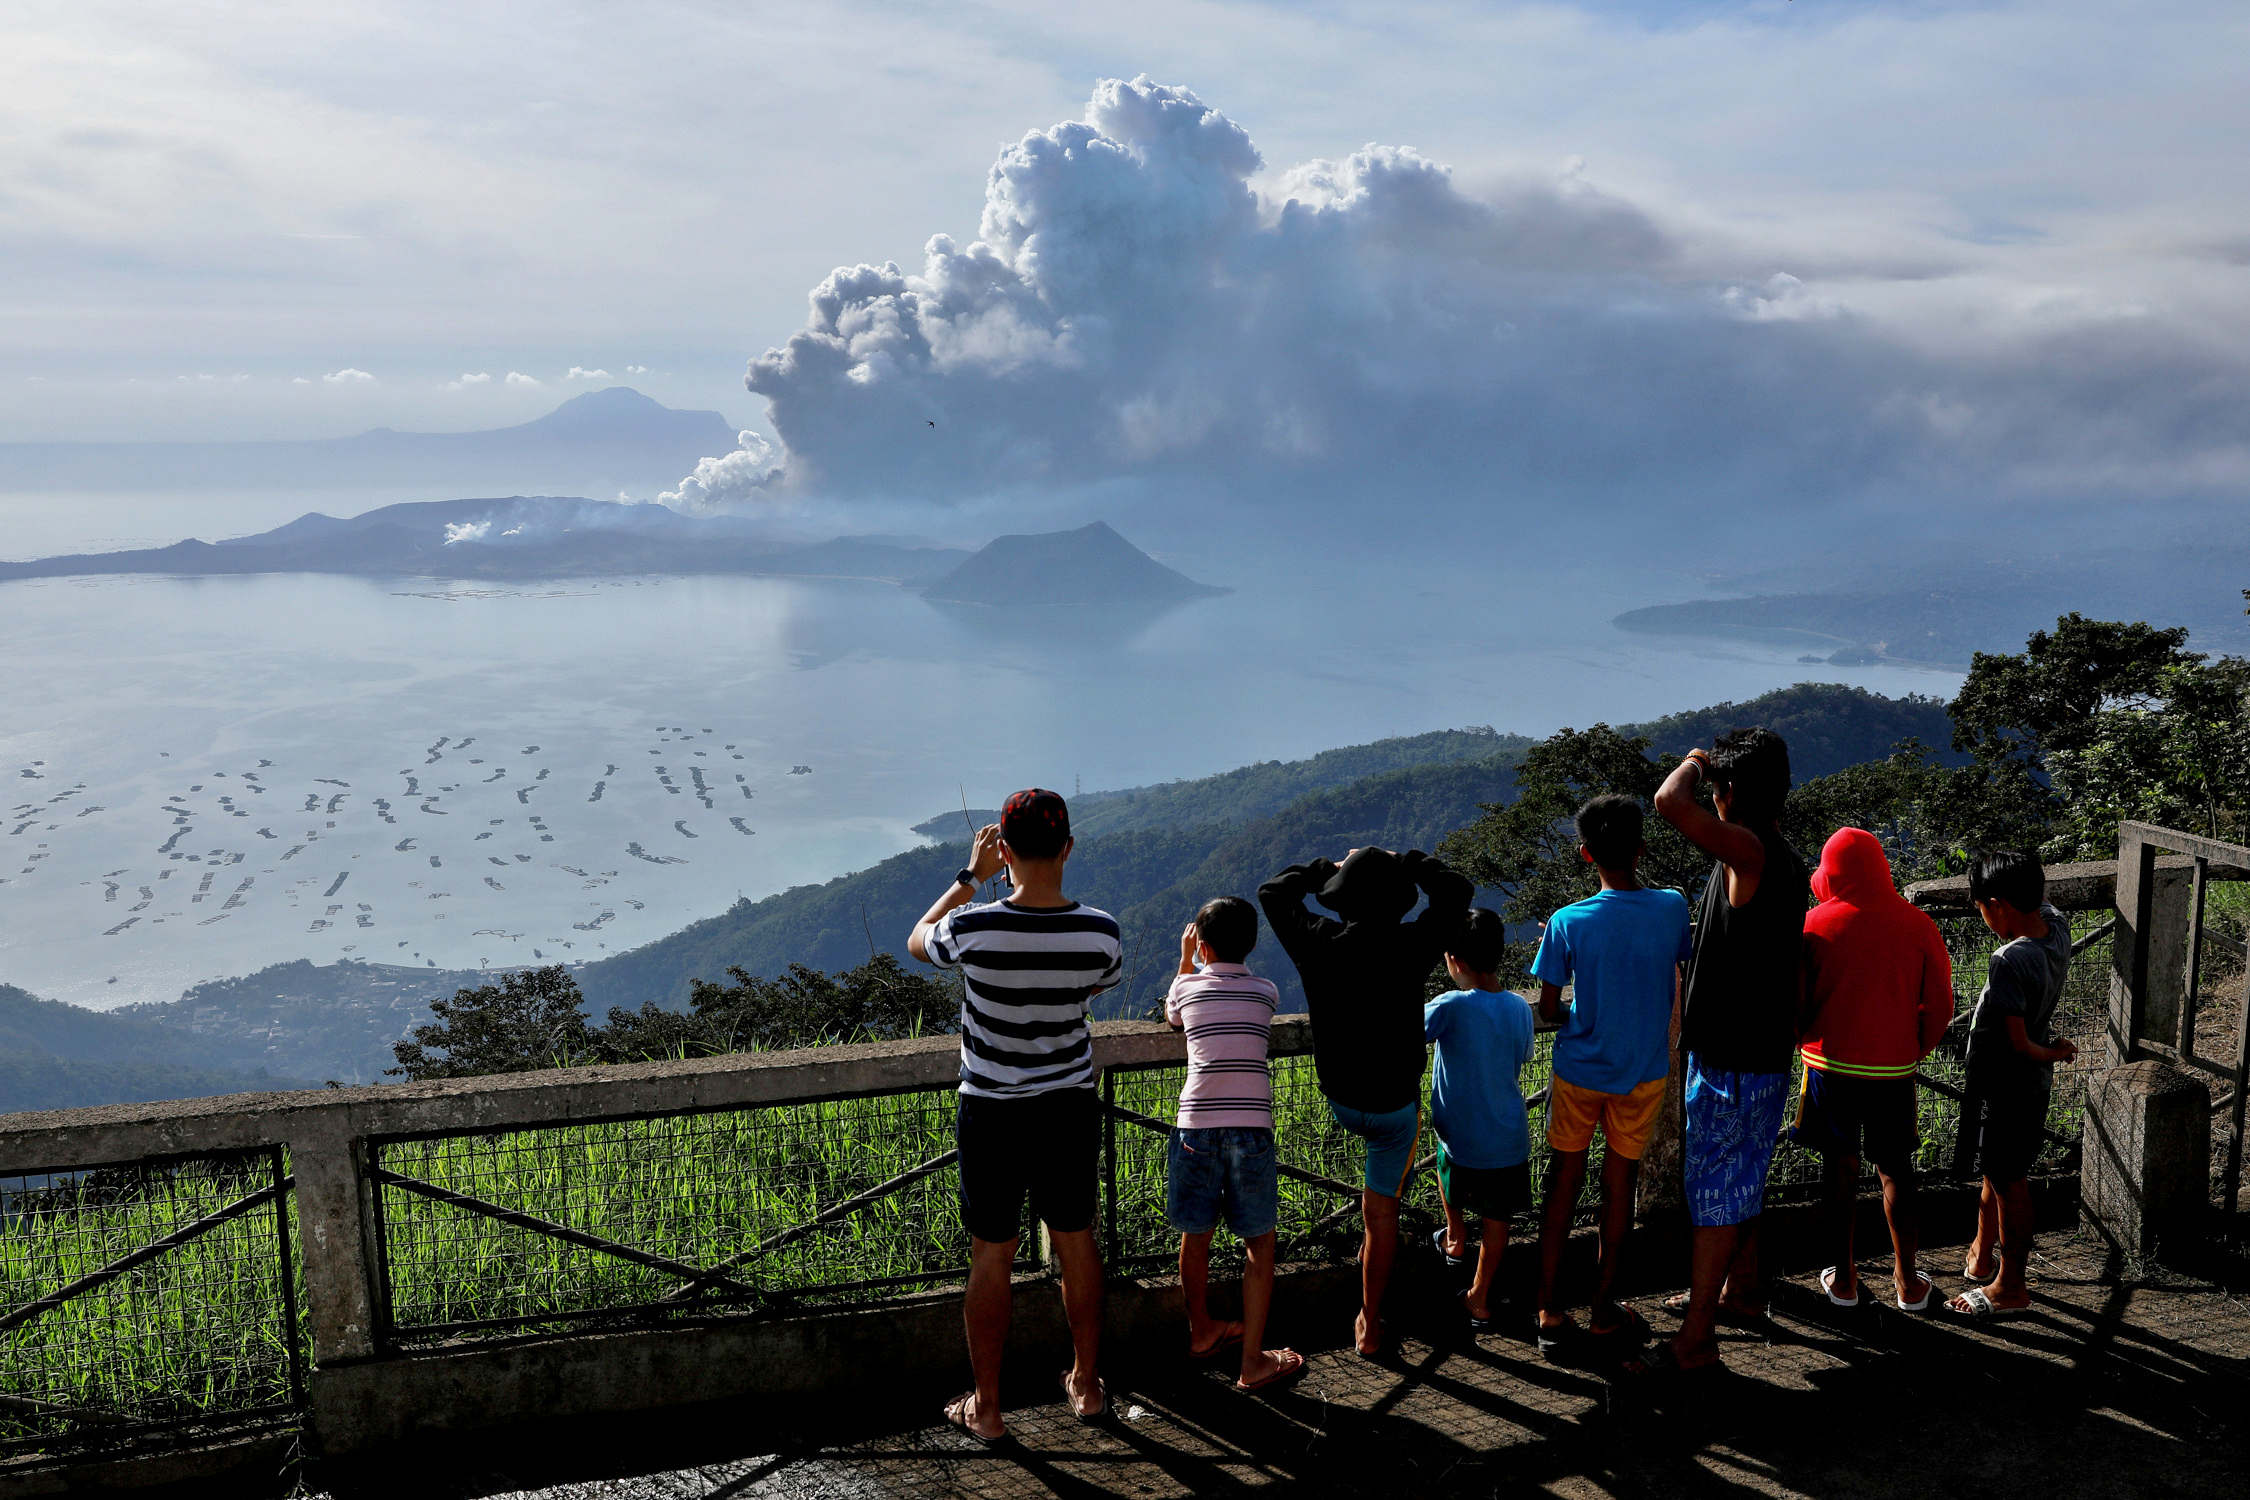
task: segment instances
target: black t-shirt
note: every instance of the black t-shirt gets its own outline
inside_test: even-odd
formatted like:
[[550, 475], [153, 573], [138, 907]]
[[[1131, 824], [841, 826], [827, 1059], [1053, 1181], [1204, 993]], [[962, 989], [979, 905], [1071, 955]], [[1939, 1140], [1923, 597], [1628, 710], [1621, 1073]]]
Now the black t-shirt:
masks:
[[1805, 862], [1775, 829], [1757, 833], [1765, 849], [1765, 863], [1752, 901], [1738, 908], [1729, 904], [1725, 863], [1715, 863], [1704, 897], [1684, 1005], [1682, 1044], [1706, 1070], [1780, 1074], [1790, 1070], [1797, 1037], [1803, 928], [1811, 879]]

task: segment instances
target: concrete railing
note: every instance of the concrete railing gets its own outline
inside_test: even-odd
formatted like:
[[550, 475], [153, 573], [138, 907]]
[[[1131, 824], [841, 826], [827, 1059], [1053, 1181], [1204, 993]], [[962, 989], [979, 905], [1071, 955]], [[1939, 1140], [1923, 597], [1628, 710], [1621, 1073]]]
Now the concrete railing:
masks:
[[[783, 1374], [777, 1343], [834, 1337], [865, 1310], [821, 1313], [780, 1332], [769, 1316], [754, 1330], [696, 1325], [575, 1333], [544, 1340], [534, 1356], [519, 1341], [405, 1350], [382, 1339], [384, 1295], [378, 1173], [370, 1170], [370, 1143], [413, 1137], [451, 1137], [948, 1090], [958, 1077], [958, 1038], [933, 1038], [390, 1085], [251, 1095], [0, 1116], [0, 1183], [61, 1180], [111, 1165], [251, 1152], [285, 1152], [290, 1177], [267, 1193], [293, 1191], [310, 1362], [302, 1390], [312, 1434], [322, 1452], [342, 1453], [436, 1426], [471, 1426], [560, 1411], [642, 1407], [809, 1384], [806, 1369]], [[1106, 1071], [1185, 1065], [1184, 1040], [1170, 1027], [1148, 1022], [1102, 1022], [1094, 1026], [1094, 1065]], [[1274, 1023], [1273, 1055], [1298, 1056], [1312, 1048], [1307, 1017], [1287, 1015]], [[958, 1333], [936, 1331], [956, 1314], [948, 1312], [915, 1342], [957, 1358]], [[928, 1314], [900, 1308], [909, 1296], [884, 1305], [912, 1326]], [[846, 1362], [834, 1374], [848, 1384], [857, 1365]], [[900, 1350], [888, 1343], [882, 1357], [895, 1365]]]

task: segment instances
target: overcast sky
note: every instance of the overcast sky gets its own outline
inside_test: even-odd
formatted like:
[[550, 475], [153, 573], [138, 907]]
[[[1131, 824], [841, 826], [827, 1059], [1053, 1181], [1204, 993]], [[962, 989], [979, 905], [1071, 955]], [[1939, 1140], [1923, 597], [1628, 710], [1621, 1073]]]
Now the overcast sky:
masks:
[[[676, 405], [712, 407], [788, 446], [735, 461], [752, 479], [882, 492], [930, 452], [862, 455], [864, 421], [946, 412], [943, 491], [1243, 460], [1345, 471], [1406, 446], [1551, 477], [1576, 465], [1638, 482], [1675, 461], [1716, 483], [1841, 471], [1871, 483], [2110, 484], [2132, 494], [2223, 492], [2249, 476], [2250, 188], [2250, 12], [2238, 3], [1839, 4], [1829, 0], [1551, 4], [768, 4], [17, 3], [0, 57], [0, 439], [318, 436], [379, 425], [460, 430], [526, 419], [573, 390], [622, 380]], [[869, 364], [835, 328], [875, 304], [922, 323], [914, 361]], [[742, 384], [745, 365], [801, 334], [842, 351], [826, 376], [786, 354], [760, 367], [780, 425]], [[807, 296], [836, 268], [889, 262], [896, 284], [848, 284], [808, 321]], [[1187, 137], [1135, 123], [1159, 97], [1209, 117]], [[1098, 85], [1145, 75], [1165, 93], [1136, 93], [1103, 116]], [[1681, 414], [1687, 393], [1731, 409], [1717, 435]], [[1755, 456], [1759, 426], [1789, 428], [1783, 459]], [[1242, 398], [1199, 416], [1214, 369]], [[1115, 146], [1122, 176], [1086, 165], [1091, 136]], [[1067, 385], [1079, 416], [1017, 397]], [[1291, 196], [1320, 223], [1296, 236], [1278, 217]], [[1026, 257], [1037, 233], [1079, 259]]]

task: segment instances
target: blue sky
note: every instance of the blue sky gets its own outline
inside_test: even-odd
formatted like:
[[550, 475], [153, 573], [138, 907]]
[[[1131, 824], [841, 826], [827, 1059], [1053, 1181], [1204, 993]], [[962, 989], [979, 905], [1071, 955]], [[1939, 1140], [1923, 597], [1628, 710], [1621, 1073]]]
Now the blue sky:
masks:
[[[918, 275], [932, 235], [973, 242], [995, 159], [1027, 134], [1083, 118], [1098, 80], [1140, 76], [1190, 92], [1247, 134], [1262, 163], [1246, 184], [1270, 208], [1304, 167], [1378, 143], [1450, 168], [1451, 193], [1506, 215], [1559, 194], [1645, 225], [1661, 254], [1570, 271], [1575, 297], [1611, 318], [1653, 306], [1740, 374], [1767, 358], [1704, 313], [1731, 294], [1740, 317], [1836, 326], [1793, 334], [1785, 392], [1825, 379], [1842, 395], [1789, 410], [1793, 422], [1863, 424], [1907, 401], [1944, 441], [1866, 470], [1896, 481], [1989, 454], [2016, 486], [2095, 481], [2129, 494], [2221, 493], [2244, 478], [2243, 354], [2250, 323], [2250, 91], [2239, 86], [2250, 12], [2222, 3], [1842, 4], [1811, 0], [1676, 4], [855, 4], [244, 4], [108, 5], [16, 5], [0, 72], [0, 439], [322, 435], [370, 427], [475, 428], [533, 416], [573, 389], [623, 379], [678, 405], [711, 406], [786, 442], [741, 384], [744, 365], [805, 327], [807, 293], [836, 267], [892, 261]], [[1357, 345], [1366, 365], [1442, 357], [1443, 345]], [[1812, 446], [1877, 448], [1897, 437], [1878, 422]], [[1416, 273], [1458, 292], [1460, 267], [1439, 255]], [[1475, 305], [1505, 322], [1501, 294], [1479, 282]], [[1007, 478], [970, 466], [963, 489]]]

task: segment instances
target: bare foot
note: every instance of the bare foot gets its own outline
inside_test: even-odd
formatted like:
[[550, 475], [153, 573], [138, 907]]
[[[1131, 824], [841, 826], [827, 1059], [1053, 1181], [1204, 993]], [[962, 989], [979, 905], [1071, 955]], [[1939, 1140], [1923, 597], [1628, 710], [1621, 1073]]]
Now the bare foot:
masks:
[[1981, 1284], [1991, 1280], [1997, 1276], [1999, 1268], [1996, 1264], [1983, 1269], [1978, 1269], [1985, 1258], [1972, 1247], [1971, 1254], [1963, 1269], [1963, 1275], [1973, 1282]]
[[1080, 1377], [1074, 1369], [1063, 1372], [1061, 1382], [1073, 1414], [1083, 1420], [1100, 1416], [1107, 1407], [1106, 1387], [1098, 1375]]
[[1220, 1349], [1230, 1344], [1240, 1342], [1244, 1335], [1244, 1324], [1239, 1321], [1213, 1321], [1209, 1338], [1199, 1340], [1191, 1330], [1190, 1352], [1192, 1357], [1200, 1359], [1207, 1358]]
[[1381, 1324], [1379, 1318], [1371, 1324], [1363, 1308], [1355, 1320], [1355, 1345], [1359, 1353], [1366, 1356], [1373, 1356], [1380, 1353], [1383, 1345]]
[[1670, 1345], [1674, 1360], [1681, 1370], [1690, 1371], [1718, 1363], [1721, 1357], [1719, 1347], [1715, 1341], [1695, 1346], [1684, 1346], [1675, 1339]]
[[987, 1441], [995, 1441], [1007, 1435], [1004, 1424], [996, 1418], [987, 1418], [982, 1411], [975, 1392], [971, 1391], [957, 1398], [945, 1407], [945, 1417], [949, 1423]]

